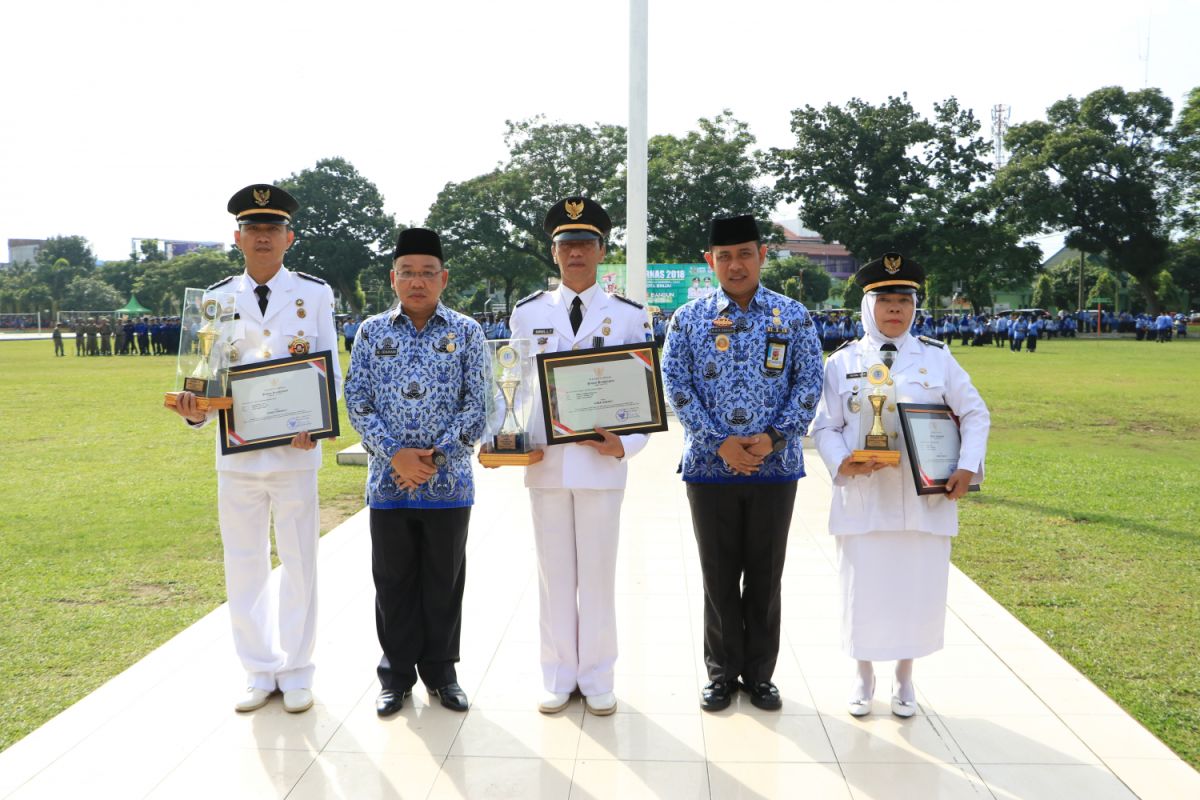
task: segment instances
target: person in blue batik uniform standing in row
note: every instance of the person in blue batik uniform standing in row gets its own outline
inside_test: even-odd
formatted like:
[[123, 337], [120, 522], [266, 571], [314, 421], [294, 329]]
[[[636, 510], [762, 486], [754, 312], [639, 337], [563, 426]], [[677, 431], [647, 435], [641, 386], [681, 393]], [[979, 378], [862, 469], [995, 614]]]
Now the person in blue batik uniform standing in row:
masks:
[[473, 446], [482, 434], [485, 416], [486, 358], [483, 332], [478, 322], [439, 303], [448, 278], [437, 233], [412, 227], [399, 234], [390, 275], [399, 305], [362, 323], [355, 337], [346, 389], [348, 416], [369, 455], [367, 490], [372, 544], [372, 572], [376, 588], [376, 627], [383, 654], [377, 670], [381, 688], [375, 708], [380, 717], [398, 712], [418, 677], [445, 708], [466, 712], [469, 700], [457, 682], [462, 600], [465, 582], [465, 549], [474, 490], [472, 466]]
[[815, 412], [821, 389], [821, 350], [810, 315], [801, 303], [763, 287], [758, 280], [767, 253], [753, 216], [713, 219], [706, 259], [717, 275], [721, 290], [679, 308], [668, 331], [663, 362], [665, 389], [686, 434], [682, 465], [705, 586], [704, 649], [709, 682], [701, 692], [701, 708], [712, 712], [729, 706], [739, 678], [753, 705], [771, 711], [783, 705], [772, 679], [779, 649], [782, 574], [797, 480], [805, 475], [800, 441]]

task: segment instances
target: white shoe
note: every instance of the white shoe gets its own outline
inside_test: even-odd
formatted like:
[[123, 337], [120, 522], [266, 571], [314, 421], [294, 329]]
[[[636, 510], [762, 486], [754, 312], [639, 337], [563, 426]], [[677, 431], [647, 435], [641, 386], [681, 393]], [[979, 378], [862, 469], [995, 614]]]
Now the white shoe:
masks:
[[891, 699], [891, 711], [893, 715], [903, 718], [908, 718], [914, 716], [917, 711], [917, 704], [915, 700], [910, 701], [902, 700], [899, 695], [895, 686], [893, 684], [893, 693]]
[[869, 693], [866, 696], [852, 697], [847, 706], [848, 713], [855, 717], [863, 717], [871, 713], [875, 686], [875, 678], [873, 677]]
[[245, 694], [238, 698], [235, 704], [235, 710], [239, 712], [247, 712], [256, 710], [266, 705], [272, 693], [271, 691], [266, 690], [253, 687], [247, 687]]
[[570, 693], [560, 693], [545, 691], [539, 700], [538, 709], [541, 713], [547, 714], [551, 714], [559, 712], [565, 709], [570, 702], [571, 697]]
[[283, 695], [283, 706], [285, 710], [290, 713], [298, 713], [306, 711], [312, 707], [313, 703], [313, 696], [311, 690], [306, 688], [299, 688], [285, 691]]
[[585, 704], [588, 711], [594, 715], [599, 716], [606, 716], [614, 713], [617, 706], [617, 698], [613, 692], [607, 692], [599, 695], [585, 697]]

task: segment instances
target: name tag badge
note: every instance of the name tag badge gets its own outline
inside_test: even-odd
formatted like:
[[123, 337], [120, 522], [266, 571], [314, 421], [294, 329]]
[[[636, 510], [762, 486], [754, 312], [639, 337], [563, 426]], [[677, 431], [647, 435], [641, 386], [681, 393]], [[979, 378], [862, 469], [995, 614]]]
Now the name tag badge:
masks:
[[784, 367], [786, 361], [787, 343], [775, 340], [768, 340], [766, 347], [765, 360], [765, 365], [766, 369], [774, 371], [781, 371]]
[[538, 329], [533, 329], [533, 333], [535, 336], [544, 335], [551, 335], [555, 332], [553, 328], [542, 328]]

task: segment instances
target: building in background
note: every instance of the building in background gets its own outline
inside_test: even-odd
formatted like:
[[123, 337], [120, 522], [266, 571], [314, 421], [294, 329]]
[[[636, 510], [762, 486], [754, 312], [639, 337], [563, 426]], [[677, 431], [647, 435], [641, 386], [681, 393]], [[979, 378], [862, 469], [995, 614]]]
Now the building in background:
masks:
[[11, 239], [7, 240], [9, 256], [9, 262], [3, 266], [7, 268], [14, 265], [35, 262], [39, 251], [45, 243], [45, 239]]
[[841, 243], [826, 243], [818, 233], [804, 229], [797, 220], [773, 220], [772, 222], [783, 230], [785, 238], [785, 244], [772, 246], [777, 257], [803, 256], [823, 267], [834, 279], [843, 280], [852, 277], [861, 264]]

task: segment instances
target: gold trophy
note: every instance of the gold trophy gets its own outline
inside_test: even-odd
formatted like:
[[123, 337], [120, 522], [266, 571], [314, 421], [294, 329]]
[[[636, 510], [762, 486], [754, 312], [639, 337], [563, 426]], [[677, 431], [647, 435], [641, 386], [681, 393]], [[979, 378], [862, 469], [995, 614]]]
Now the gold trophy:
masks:
[[885, 364], [877, 364], [867, 371], [867, 380], [876, 388], [867, 396], [873, 415], [870, 430], [865, 436], [863, 448], [852, 451], [851, 462], [859, 463], [871, 461], [888, 464], [898, 464], [900, 459], [900, 451], [889, 448], [890, 436], [884, 426], [882, 416], [884, 407], [888, 398], [883, 389], [883, 385], [891, 385], [890, 370]]
[[232, 293], [221, 296], [206, 296], [204, 289], [185, 289], [185, 298], [180, 327], [180, 342], [177, 365], [177, 381], [180, 391], [166, 392], [163, 405], [175, 408], [181, 390], [195, 394], [198, 409], [202, 411], [232, 408], [232, 398], [226, 396], [229, 345], [232, 335], [235, 301]]
[[483, 444], [479, 454], [479, 462], [485, 466], [527, 466], [542, 460], [543, 451], [532, 447], [527, 427], [531, 399], [528, 394], [530, 383], [530, 342], [524, 339], [494, 340], [487, 342], [490, 358], [492, 391], [488, 394], [488, 412]]

